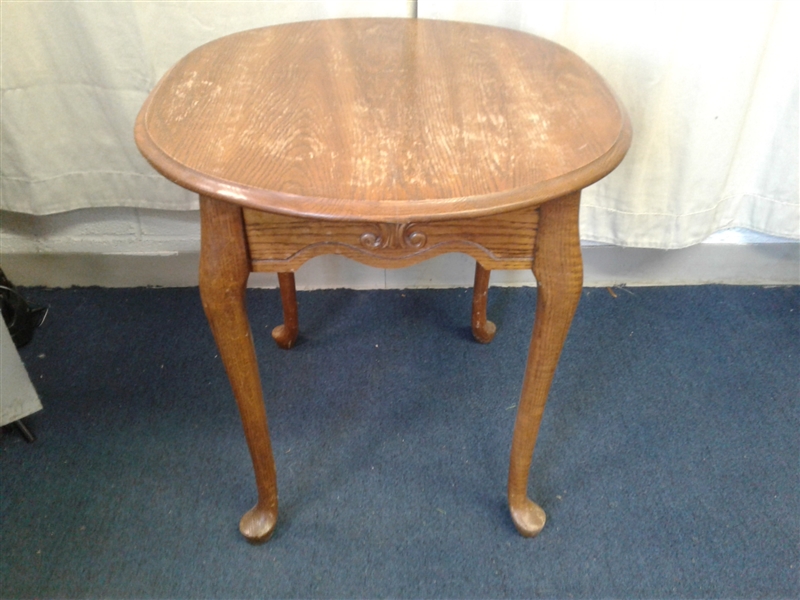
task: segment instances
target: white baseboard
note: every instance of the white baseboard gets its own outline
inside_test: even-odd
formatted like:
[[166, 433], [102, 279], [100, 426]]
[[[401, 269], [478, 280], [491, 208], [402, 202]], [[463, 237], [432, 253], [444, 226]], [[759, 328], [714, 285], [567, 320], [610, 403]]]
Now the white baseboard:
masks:
[[[698, 244], [681, 250], [659, 250], [597, 245], [583, 246], [586, 287], [722, 284], [743, 285], [800, 285], [800, 243]], [[41, 254], [3, 253], [0, 263], [6, 274], [16, 285], [55, 287], [87, 286], [118, 287], [156, 286], [165, 287], [197, 286], [198, 253], [128, 254]], [[473, 284], [474, 261], [466, 255], [452, 254], [441, 256], [407, 269], [389, 270], [370, 268], [337, 256], [326, 256], [313, 259], [297, 272], [297, 289], [327, 289], [332, 288], [381, 289], [469, 287]], [[490, 284], [501, 286], [523, 286], [536, 285], [532, 274], [526, 271], [494, 271]], [[252, 274], [249, 283], [251, 287], [277, 287], [277, 276], [269, 274]]]

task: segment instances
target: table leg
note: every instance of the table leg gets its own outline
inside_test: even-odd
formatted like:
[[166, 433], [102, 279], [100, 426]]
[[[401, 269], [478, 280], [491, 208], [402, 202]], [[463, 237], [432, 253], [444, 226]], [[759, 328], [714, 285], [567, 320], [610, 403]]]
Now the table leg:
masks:
[[250, 267], [241, 210], [239, 206], [201, 196], [201, 233], [200, 290], [203, 306], [233, 390], [240, 414], [255, 473], [258, 496], [257, 505], [245, 514], [240, 521], [240, 531], [249, 540], [254, 542], [267, 541], [276, 526], [278, 507], [276, 475], [255, 351], [245, 305], [245, 293]]
[[473, 294], [472, 311], [472, 319], [471, 323], [473, 336], [476, 340], [482, 343], [490, 343], [496, 334], [496, 327], [494, 323], [487, 320], [487, 300], [490, 275], [491, 271], [484, 268], [480, 263], [476, 263], [476, 267]]
[[513, 523], [523, 536], [532, 537], [539, 533], [544, 526], [546, 518], [543, 510], [528, 498], [527, 491], [529, 472], [538, 431], [556, 366], [582, 290], [583, 274], [578, 228], [580, 192], [541, 205], [533, 269], [538, 285], [535, 321], [512, 442], [508, 486], [508, 500]]
[[279, 283], [284, 319], [284, 323], [274, 328], [272, 332], [272, 336], [280, 348], [289, 349], [295, 344], [299, 330], [295, 278], [294, 273], [290, 272], [282, 272], [278, 273]]

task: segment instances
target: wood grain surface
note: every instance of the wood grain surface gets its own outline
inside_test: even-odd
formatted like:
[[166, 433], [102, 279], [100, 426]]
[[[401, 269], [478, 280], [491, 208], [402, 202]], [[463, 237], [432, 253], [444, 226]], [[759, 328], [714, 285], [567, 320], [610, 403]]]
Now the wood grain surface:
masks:
[[262, 210], [319, 218], [403, 222], [495, 213], [541, 202], [580, 189], [606, 175], [620, 162], [630, 143], [629, 118], [600, 76], [578, 56], [556, 44], [522, 32], [476, 24], [404, 19], [347, 19], [296, 23], [242, 32], [214, 41], [190, 53], [162, 78], [140, 111], [135, 128], [136, 143], [153, 166], [171, 180], [196, 192]]
[[473, 257], [487, 269], [532, 269], [538, 218], [538, 206], [532, 206], [502, 214], [416, 223], [378, 223], [370, 222], [313, 220], [248, 209], [243, 210], [252, 270], [258, 272], [273, 272], [294, 271], [311, 258], [326, 254], [339, 254], [373, 267], [394, 268], [410, 266], [447, 252], [462, 252]]
[[202, 303], [235, 397], [254, 469], [258, 498], [256, 505], [243, 516], [240, 522], [240, 531], [251, 542], [264, 542], [271, 536], [277, 523], [278, 501], [276, 473], [256, 355], [245, 304], [245, 296], [249, 267], [241, 208], [233, 204], [201, 196], [201, 252], [199, 274], [199, 284]]
[[523, 536], [532, 537], [538, 534], [545, 525], [546, 513], [527, 496], [529, 472], [534, 449], [550, 388], [567, 334], [580, 299], [583, 281], [583, 272], [578, 223], [580, 191], [545, 204], [540, 208], [540, 231], [537, 237], [533, 271], [538, 284], [535, 320], [512, 440], [508, 484], [508, 498], [511, 517], [517, 529]]

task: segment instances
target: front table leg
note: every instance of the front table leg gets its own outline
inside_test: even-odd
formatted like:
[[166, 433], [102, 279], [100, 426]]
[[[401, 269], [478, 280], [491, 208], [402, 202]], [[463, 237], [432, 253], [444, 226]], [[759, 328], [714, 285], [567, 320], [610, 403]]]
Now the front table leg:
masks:
[[239, 410], [254, 469], [258, 494], [257, 505], [243, 516], [240, 522], [240, 531], [249, 541], [258, 542], [266, 541], [273, 533], [277, 520], [278, 507], [276, 475], [255, 351], [245, 305], [245, 291], [250, 268], [241, 208], [229, 203], [201, 196], [201, 249], [199, 283], [202, 303], [232, 387]]
[[541, 206], [533, 269], [538, 284], [535, 320], [519, 406], [512, 440], [508, 487], [508, 500], [513, 523], [523, 536], [532, 537], [539, 533], [544, 526], [546, 518], [543, 510], [527, 497], [527, 485], [532, 456], [547, 397], [563, 345], [581, 294], [583, 279], [583, 272], [578, 227], [580, 192], [548, 202]]

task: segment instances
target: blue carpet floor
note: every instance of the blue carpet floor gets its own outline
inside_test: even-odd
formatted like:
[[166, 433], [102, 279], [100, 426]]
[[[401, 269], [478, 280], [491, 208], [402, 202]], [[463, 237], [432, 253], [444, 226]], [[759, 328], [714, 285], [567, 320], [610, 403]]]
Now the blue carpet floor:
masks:
[[706, 287], [679, 288], [586, 289], [556, 375], [533, 462], [530, 495], [549, 513], [546, 529], [534, 540], [518, 537], [507, 513], [505, 490], [509, 447], [535, 304], [534, 289], [491, 289], [489, 313], [498, 326], [497, 338], [485, 347], [470, 340], [468, 290], [300, 292], [301, 340], [291, 352], [277, 349], [268, 334], [281, 318], [275, 290], [250, 290], [248, 297], [278, 470], [281, 510], [277, 533], [267, 545], [251, 546], [237, 532], [238, 519], [256, 500], [252, 471], [232, 396], [195, 289], [24, 289], [30, 301], [51, 306], [49, 318], [21, 353], [46, 409], [27, 420], [39, 440], [29, 445], [11, 428], [0, 435], [0, 596], [32, 598], [298, 598], [796, 598], [800, 597], [800, 288]]

